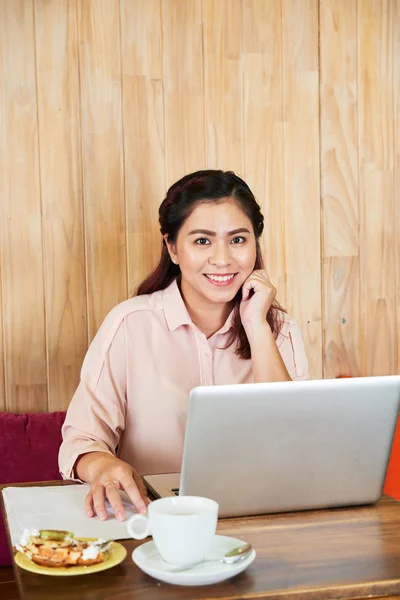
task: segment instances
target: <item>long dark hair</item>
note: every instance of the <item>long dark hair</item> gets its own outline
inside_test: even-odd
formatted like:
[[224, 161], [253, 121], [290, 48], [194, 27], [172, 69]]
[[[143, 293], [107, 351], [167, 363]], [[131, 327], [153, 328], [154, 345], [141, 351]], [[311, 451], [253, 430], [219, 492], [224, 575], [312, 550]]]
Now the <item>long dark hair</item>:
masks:
[[[260, 250], [259, 239], [264, 229], [264, 219], [259, 206], [248, 185], [234, 173], [230, 171], [225, 172], [221, 170], [202, 170], [187, 175], [171, 186], [159, 209], [159, 221], [161, 234], [167, 237], [169, 243], [175, 244], [180, 229], [198, 203], [216, 201], [229, 197], [234, 198], [240, 205], [243, 211], [249, 218], [252, 224], [256, 240], [256, 258], [254, 269], [263, 269], [264, 265]], [[149, 294], [167, 288], [180, 274], [180, 268], [170, 258], [164, 239], [159, 263], [152, 273], [140, 284], [137, 290], [137, 295]], [[226, 348], [236, 342], [236, 354], [245, 360], [251, 358], [250, 345], [240, 318], [239, 310], [242, 293], [240, 289], [234, 300], [234, 311], [233, 326]], [[275, 301], [267, 313], [266, 319], [276, 339], [282, 326], [282, 313], [284, 309]]]

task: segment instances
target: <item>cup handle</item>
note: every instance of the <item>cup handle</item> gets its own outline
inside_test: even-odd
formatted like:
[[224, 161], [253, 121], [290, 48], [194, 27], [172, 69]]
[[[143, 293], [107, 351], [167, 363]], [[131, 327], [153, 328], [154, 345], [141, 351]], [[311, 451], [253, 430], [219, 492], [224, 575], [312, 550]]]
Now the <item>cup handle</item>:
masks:
[[[140, 514], [134, 514], [130, 519], [127, 524], [127, 528], [128, 532], [132, 538], [139, 540], [145, 539], [146, 537], [150, 535], [150, 527], [148, 517], [144, 515]], [[141, 521], [145, 523], [145, 528], [140, 531], [135, 531], [134, 526], [133, 528], [134, 523], [138, 522]]]

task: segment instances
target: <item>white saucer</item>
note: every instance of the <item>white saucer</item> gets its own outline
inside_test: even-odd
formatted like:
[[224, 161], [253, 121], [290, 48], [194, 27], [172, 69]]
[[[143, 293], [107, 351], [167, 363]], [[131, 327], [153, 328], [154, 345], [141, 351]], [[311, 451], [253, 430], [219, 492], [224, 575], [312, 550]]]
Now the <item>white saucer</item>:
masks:
[[[161, 557], [153, 541], [149, 541], [135, 549], [132, 554], [132, 560], [139, 568], [147, 574], [159, 580], [170, 584], [191, 586], [215, 584], [237, 575], [243, 571], [252, 563], [256, 556], [254, 548], [249, 557], [243, 561], [230, 565], [218, 562], [210, 563], [201, 563], [187, 570], [180, 572], [169, 571]], [[230, 537], [215, 535], [211, 547], [205, 558], [208, 559], [220, 559], [224, 554], [237, 547], [244, 544], [243, 540]]]

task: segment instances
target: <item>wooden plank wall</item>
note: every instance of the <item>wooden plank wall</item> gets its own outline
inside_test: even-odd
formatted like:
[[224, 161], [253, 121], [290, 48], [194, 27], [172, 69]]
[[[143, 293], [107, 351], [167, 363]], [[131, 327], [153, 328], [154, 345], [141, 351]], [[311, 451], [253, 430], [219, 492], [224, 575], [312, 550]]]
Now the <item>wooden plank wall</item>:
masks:
[[303, 331], [313, 378], [400, 373], [400, 0], [0, 0], [0, 377], [0, 409], [18, 412], [65, 409], [73, 392], [87, 346], [109, 309], [129, 295], [156, 262], [160, 246], [156, 212], [168, 186], [183, 174], [203, 167], [233, 169], [247, 180], [262, 205], [266, 221], [264, 248], [271, 277], [278, 287], [280, 300], [297, 319]]

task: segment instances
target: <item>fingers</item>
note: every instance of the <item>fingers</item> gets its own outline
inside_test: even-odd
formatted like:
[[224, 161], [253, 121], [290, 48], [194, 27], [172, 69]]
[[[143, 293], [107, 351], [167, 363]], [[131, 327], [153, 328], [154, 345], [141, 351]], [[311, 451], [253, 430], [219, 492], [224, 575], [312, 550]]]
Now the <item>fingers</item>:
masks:
[[90, 489], [90, 490], [86, 496], [84, 504], [84, 510], [87, 517], [92, 518], [94, 515], [93, 502], [93, 498], [92, 489]]
[[134, 477], [125, 477], [120, 480], [122, 486], [132, 503], [134, 507], [138, 512], [142, 514], [146, 514], [147, 510], [147, 503], [144, 499], [148, 497], [144, 486], [140, 480], [139, 487], [133, 478]]
[[250, 281], [246, 280], [242, 287], [242, 301], [244, 301], [248, 300], [251, 288], [252, 288], [251, 284], [251, 282], [249, 286], [249, 282]]
[[256, 270], [250, 275], [249, 279], [252, 278], [256, 279], [260, 281], [266, 281], [270, 284], [270, 278], [268, 273], [266, 269], [259, 269], [261, 270]]
[[84, 508], [86, 516], [90, 518], [96, 515], [102, 520], [107, 520], [106, 500], [112, 507], [115, 517], [122, 522], [126, 517], [126, 513], [120, 492], [121, 488], [125, 491], [137, 512], [146, 514], [149, 502], [147, 498], [147, 491], [141, 478], [131, 466], [115, 457], [104, 457], [99, 462], [97, 472], [94, 476], [91, 487], [85, 499]]
[[101, 520], [107, 520], [106, 497], [109, 502], [117, 519], [121, 521], [125, 520], [125, 512], [119, 490], [118, 482], [112, 480], [108, 480], [104, 483], [98, 483], [92, 486], [92, 494], [94, 511]]
[[[249, 292], [253, 287], [254, 291], [261, 290], [265, 286], [270, 288], [275, 289], [274, 285], [272, 283], [266, 270], [257, 270], [252, 272], [252, 273], [243, 285], [243, 290], [249, 286]], [[243, 297], [243, 291], [242, 294]]]
[[[91, 518], [96, 515], [102, 520], [107, 520], [106, 497], [113, 510], [115, 517], [120, 521], [125, 521], [126, 514], [120, 493], [118, 484], [113, 481], [108, 481], [105, 485], [99, 482], [92, 486], [85, 499], [84, 509], [87, 517]], [[132, 477], [128, 476], [121, 477], [121, 486], [126, 492], [134, 507], [139, 513], [146, 514], [149, 501], [147, 497], [146, 489], [138, 475], [140, 486], [137, 485]]]
[[113, 510], [115, 517], [120, 521], [124, 521], [126, 517], [125, 509], [124, 508], [118, 485], [113, 482], [109, 482], [105, 487], [105, 492], [108, 500]]
[[265, 278], [266, 278], [269, 283], [270, 281], [270, 279], [269, 274], [266, 268], [264, 268], [261, 272]]
[[107, 514], [105, 504], [105, 490], [104, 485], [100, 483], [95, 483], [92, 487], [89, 493], [88, 492], [88, 497], [92, 496], [92, 505], [94, 513], [102, 520], [107, 520]]
[[[256, 291], [258, 286], [260, 282], [262, 282], [261, 278], [254, 276], [254, 271], [253, 273], [244, 283], [242, 287], [242, 301], [246, 301], [250, 298], [250, 294], [252, 290]], [[264, 281], [265, 283], [265, 278]]]
[[149, 502], [147, 496], [148, 492], [146, 486], [145, 486], [141, 477], [136, 471], [134, 471], [133, 476], [135, 482], [137, 486], [142, 497], [146, 503], [147, 505]]

